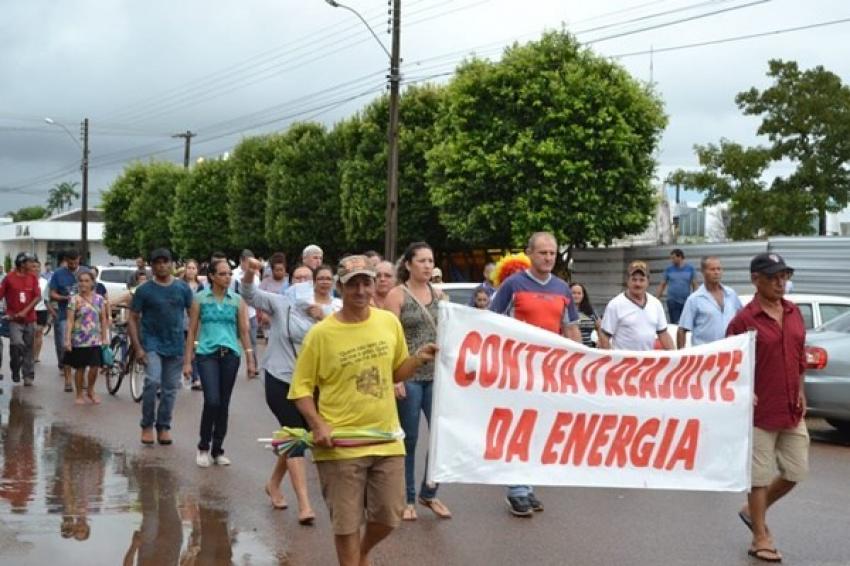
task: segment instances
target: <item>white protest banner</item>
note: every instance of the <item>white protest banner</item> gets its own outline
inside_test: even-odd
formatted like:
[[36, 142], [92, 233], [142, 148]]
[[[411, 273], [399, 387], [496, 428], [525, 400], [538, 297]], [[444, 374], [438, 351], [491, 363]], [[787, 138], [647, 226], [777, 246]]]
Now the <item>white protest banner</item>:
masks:
[[719, 491], [743, 491], [749, 489], [753, 391], [754, 335], [747, 334], [679, 351], [628, 352], [590, 349], [557, 335], [501, 315], [442, 302], [439, 307], [438, 356], [435, 379], [428, 477], [435, 482], [622, 487]]

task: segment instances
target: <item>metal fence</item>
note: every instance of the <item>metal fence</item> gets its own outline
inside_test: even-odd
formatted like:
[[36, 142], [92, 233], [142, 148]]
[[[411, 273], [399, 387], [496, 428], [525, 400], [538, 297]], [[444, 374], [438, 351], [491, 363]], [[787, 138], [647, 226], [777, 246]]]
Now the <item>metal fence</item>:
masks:
[[701, 257], [711, 255], [720, 257], [724, 268], [724, 282], [741, 294], [753, 294], [749, 271], [750, 260], [756, 254], [767, 251], [779, 253], [795, 271], [793, 280], [794, 292], [850, 296], [850, 237], [783, 237], [760, 241], [737, 242], [691, 245], [648, 246], [578, 250], [574, 251], [573, 280], [585, 284], [595, 307], [600, 310], [624, 288], [626, 267], [632, 261], [639, 259], [647, 262], [650, 269], [650, 292], [654, 294], [664, 269], [670, 264], [669, 255], [672, 248], [679, 247], [685, 254], [686, 260], [697, 268]]

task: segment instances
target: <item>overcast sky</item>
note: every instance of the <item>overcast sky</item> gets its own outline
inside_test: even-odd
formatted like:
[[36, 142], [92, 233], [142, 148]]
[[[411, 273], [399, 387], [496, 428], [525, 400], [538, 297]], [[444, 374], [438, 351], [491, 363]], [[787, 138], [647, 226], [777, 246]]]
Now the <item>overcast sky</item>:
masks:
[[[77, 135], [81, 118], [91, 118], [91, 186], [93, 203], [132, 158], [182, 160], [182, 140], [169, 137], [188, 129], [198, 133], [192, 144], [192, 159], [227, 152], [244, 136], [285, 128], [292, 121], [311, 118], [330, 124], [353, 113], [382, 91], [388, 58], [352, 13], [328, 6], [323, 0], [145, 0], [0, 0], [0, 212], [46, 201], [47, 190], [57, 182], [79, 180], [79, 147], [61, 127], [43, 122], [49, 116]], [[415, 81], [450, 72], [466, 53], [497, 59], [505, 44], [538, 38], [543, 31], [564, 25], [600, 54], [612, 56], [797, 27], [850, 17], [850, 3], [845, 0], [614, 0], [591, 2], [575, 0], [402, 0], [402, 70], [406, 80]], [[849, 22], [820, 28], [710, 46], [654, 53], [652, 76], [670, 119], [658, 157], [660, 178], [676, 167], [695, 167], [692, 145], [726, 138], [754, 144], [757, 119], [742, 117], [734, 102], [735, 94], [752, 86], [765, 87], [768, 58], [796, 59], [804, 69], [821, 64], [850, 83], [850, 60], [847, 56]], [[386, 0], [350, 0], [349, 4], [365, 16], [388, 46]], [[642, 54], [618, 59], [637, 79], [650, 81], [650, 55]], [[639, 29], [740, 6], [746, 7], [644, 31]]]

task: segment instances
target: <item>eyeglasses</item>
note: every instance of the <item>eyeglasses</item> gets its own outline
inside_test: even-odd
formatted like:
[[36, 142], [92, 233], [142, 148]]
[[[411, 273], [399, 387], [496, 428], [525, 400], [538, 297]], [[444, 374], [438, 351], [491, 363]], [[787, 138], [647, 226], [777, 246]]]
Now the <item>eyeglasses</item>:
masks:
[[378, 272], [376, 275], [376, 277], [383, 278], [392, 278], [394, 274], [390, 273]]

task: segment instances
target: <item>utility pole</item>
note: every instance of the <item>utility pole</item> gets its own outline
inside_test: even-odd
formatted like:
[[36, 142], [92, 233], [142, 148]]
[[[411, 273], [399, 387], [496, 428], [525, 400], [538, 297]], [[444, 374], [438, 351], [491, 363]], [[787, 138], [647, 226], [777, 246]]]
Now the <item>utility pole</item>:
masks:
[[400, 30], [401, 26], [400, 7], [400, 0], [392, 0], [392, 33], [391, 60], [389, 80], [390, 86], [388, 140], [388, 182], [386, 216], [385, 251], [385, 258], [390, 261], [395, 261], [397, 249], [398, 221], [398, 185], [399, 151], [398, 143], [399, 123], [400, 55]]
[[191, 138], [196, 136], [197, 134], [188, 130], [184, 133], [179, 133], [171, 136], [174, 138], [182, 138], [185, 140], [184, 153], [184, 168], [188, 170], [189, 166], [190, 156], [190, 150]]
[[88, 229], [88, 177], [89, 155], [89, 119], [85, 118], [82, 123], [83, 152], [82, 159], [82, 198], [81, 221], [81, 256], [83, 261], [88, 266], [89, 260]]

